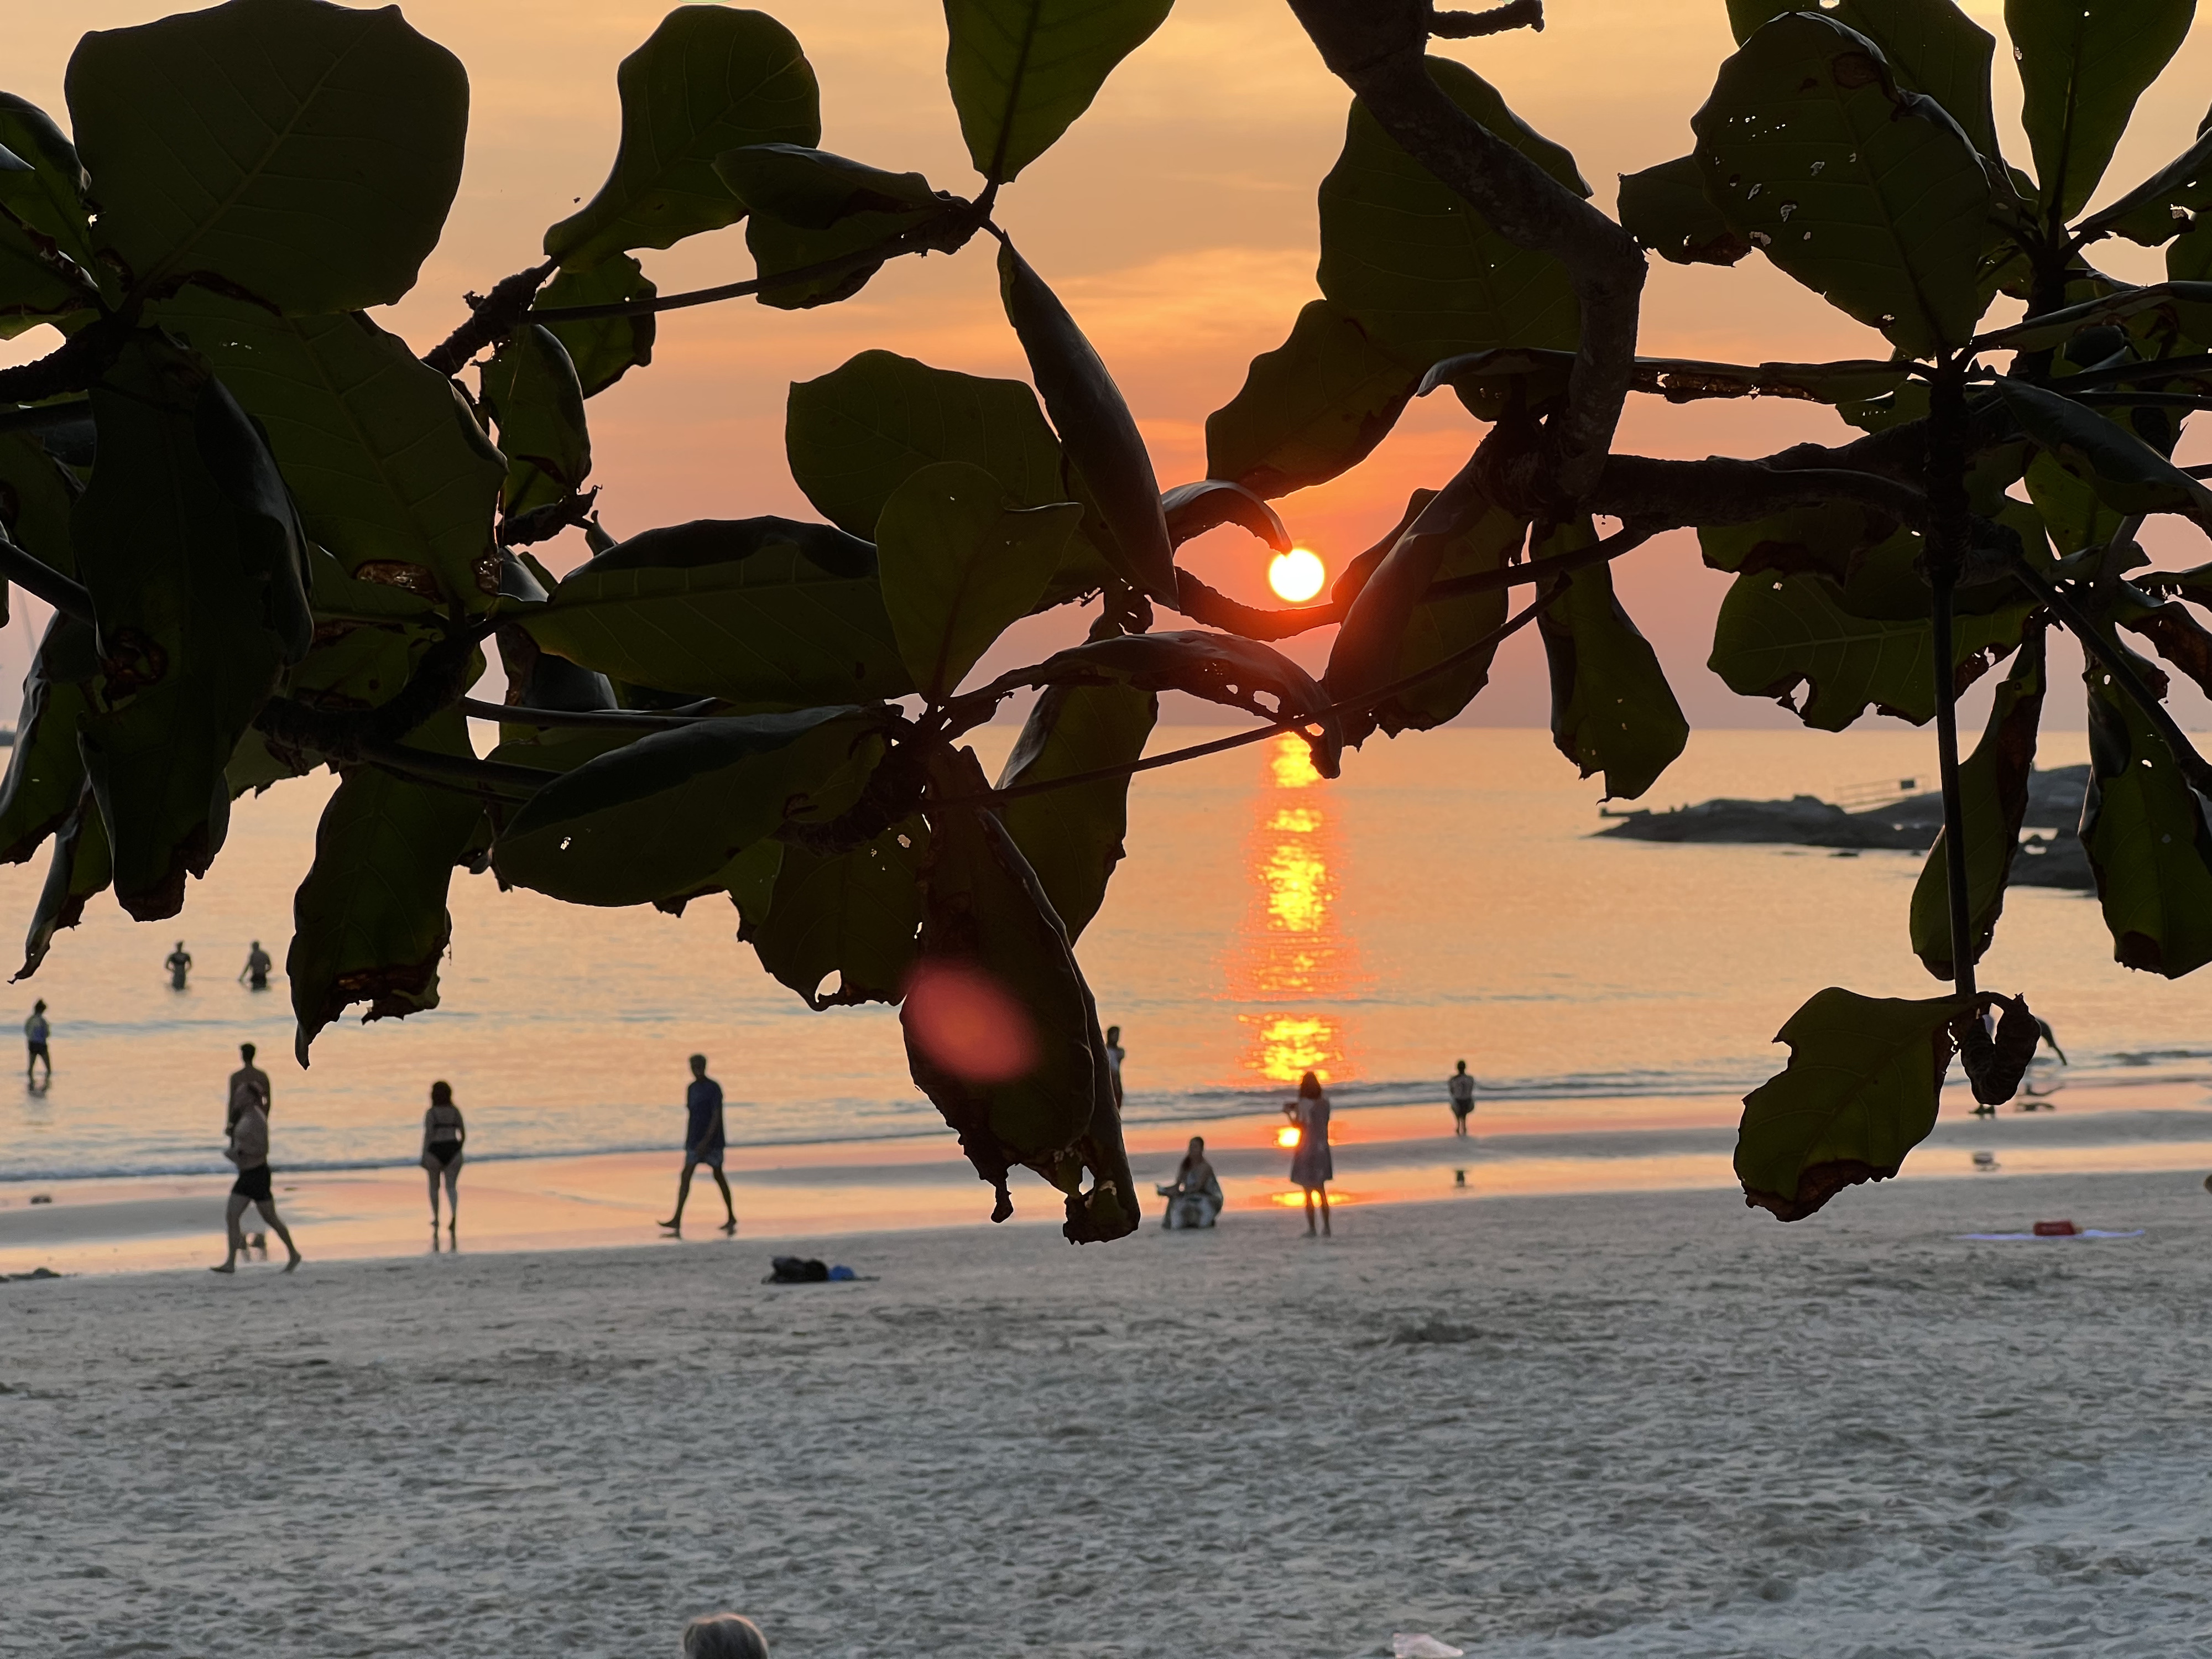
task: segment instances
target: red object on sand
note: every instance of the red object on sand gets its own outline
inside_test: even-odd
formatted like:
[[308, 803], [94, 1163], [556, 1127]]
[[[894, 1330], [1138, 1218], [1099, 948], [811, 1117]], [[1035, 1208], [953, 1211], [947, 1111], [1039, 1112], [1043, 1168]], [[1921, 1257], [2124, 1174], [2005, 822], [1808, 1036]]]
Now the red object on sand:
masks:
[[2033, 1225], [2033, 1233], [2039, 1237], [2068, 1237], [2079, 1236], [2081, 1230], [2070, 1220], [2038, 1221]]

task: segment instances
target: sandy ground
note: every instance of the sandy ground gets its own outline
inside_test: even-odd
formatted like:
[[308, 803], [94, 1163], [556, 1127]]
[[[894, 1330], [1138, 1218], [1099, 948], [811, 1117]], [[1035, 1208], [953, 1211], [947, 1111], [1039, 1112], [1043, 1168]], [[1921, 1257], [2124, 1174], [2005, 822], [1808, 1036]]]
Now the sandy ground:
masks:
[[[1294, 1215], [1237, 1213], [1211, 1236], [1160, 1234], [1078, 1252], [1038, 1227], [880, 1234], [808, 1247], [877, 1278], [852, 1285], [765, 1286], [768, 1243], [318, 1265], [298, 1273], [119, 1275], [0, 1285], [0, 1654], [61, 1655], [669, 1654], [683, 1617], [726, 1604], [757, 1616], [781, 1655], [1376, 1655], [1397, 1632], [1431, 1632], [1480, 1656], [1838, 1656], [1839, 1659], [2212, 1653], [2205, 1563], [2212, 1536], [2212, 1201], [2188, 1174], [1911, 1182], [1848, 1194], [1833, 1214], [1787, 1230], [1716, 1192], [1492, 1200], [1347, 1208], [1333, 1243], [1308, 1243]], [[1973, 1245], [1952, 1236], [2052, 1217], [2148, 1230], [2141, 1239]]]

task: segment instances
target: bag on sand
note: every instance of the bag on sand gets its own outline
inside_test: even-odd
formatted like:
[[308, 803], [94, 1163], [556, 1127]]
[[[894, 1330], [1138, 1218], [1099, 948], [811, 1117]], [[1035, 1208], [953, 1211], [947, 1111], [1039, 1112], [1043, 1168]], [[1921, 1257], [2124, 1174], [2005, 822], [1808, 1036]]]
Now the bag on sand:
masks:
[[829, 1281], [831, 1275], [826, 1264], [817, 1259], [804, 1259], [793, 1256], [778, 1256], [772, 1259], [772, 1271], [766, 1282], [782, 1284], [817, 1283]]

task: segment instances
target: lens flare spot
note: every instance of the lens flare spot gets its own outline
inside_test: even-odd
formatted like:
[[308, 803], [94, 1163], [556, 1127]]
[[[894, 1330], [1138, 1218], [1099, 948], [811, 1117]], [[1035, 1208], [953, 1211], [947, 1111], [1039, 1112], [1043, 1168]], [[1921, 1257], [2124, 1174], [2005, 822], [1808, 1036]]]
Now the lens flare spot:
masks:
[[1268, 581], [1275, 594], [1291, 603], [1304, 603], [1319, 593], [1326, 580], [1326, 570], [1321, 559], [1311, 550], [1303, 548], [1294, 548], [1273, 558], [1268, 568]]
[[1285, 1125], [1276, 1131], [1276, 1139], [1278, 1146], [1284, 1148], [1295, 1148], [1300, 1142], [1302, 1132], [1296, 1125]]
[[1039, 1047], [1034, 1024], [1025, 1008], [996, 978], [974, 965], [945, 961], [925, 961], [916, 967], [907, 986], [901, 1017], [908, 1038], [928, 1061], [964, 1082], [978, 1085], [1004, 1084], [1028, 1074], [1038, 1062]]

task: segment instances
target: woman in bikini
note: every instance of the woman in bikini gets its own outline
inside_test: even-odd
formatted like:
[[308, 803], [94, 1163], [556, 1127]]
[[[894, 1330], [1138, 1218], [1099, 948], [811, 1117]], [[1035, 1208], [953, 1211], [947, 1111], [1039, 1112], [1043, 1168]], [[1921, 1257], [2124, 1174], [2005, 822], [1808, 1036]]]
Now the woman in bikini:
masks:
[[429, 1106], [425, 1115], [423, 1146], [421, 1160], [428, 1176], [429, 1200], [434, 1233], [440, 1222], [439, 1186], [442, 1176], [448, 1212], [447, 1231], [450, 1235], [457, 1231], [458, 1212], [457, 1178], [462, 1161], [465, 1132], [462, 1114], [453, 1102], [451, 1085], [441, 1080], [432, 1085]]

